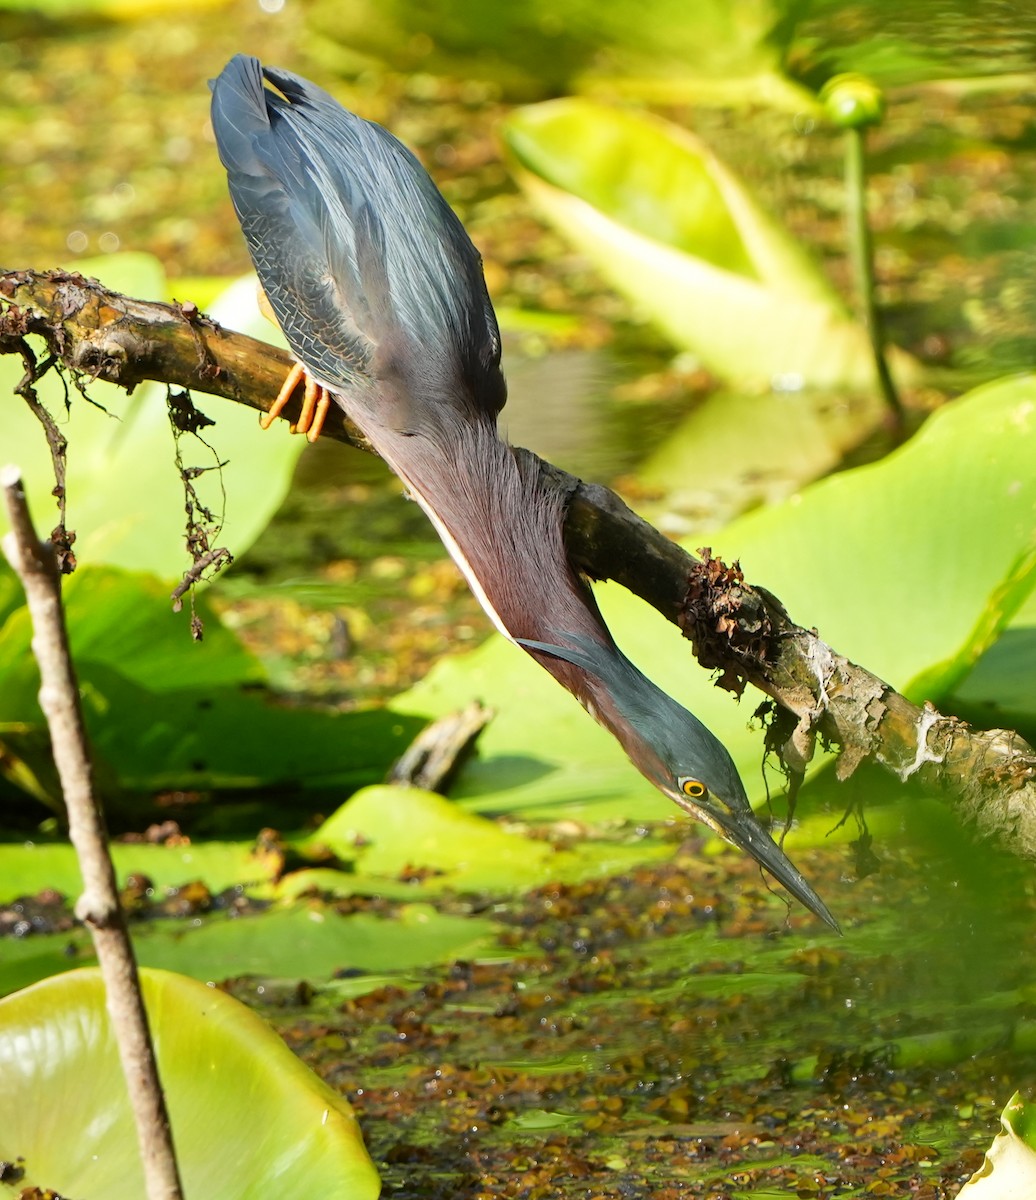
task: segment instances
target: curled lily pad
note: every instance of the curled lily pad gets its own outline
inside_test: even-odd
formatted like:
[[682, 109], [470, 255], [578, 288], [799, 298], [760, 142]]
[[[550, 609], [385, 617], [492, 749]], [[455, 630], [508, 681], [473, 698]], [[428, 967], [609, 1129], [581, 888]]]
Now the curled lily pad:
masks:
[[1001, 1114], [1002, 1131], [995, 1138], [979, 1170], [975, 1172], [958, 1194], [961, 1200], [1029, 1200], [1036, 1192], [1036, 1106], [1016, 1092]]
[[[729, 167], [688, 131], [659, 120], [576, 99], [564, 99], [519, 109], [502, 128], [519, 183], [547, 218], [597, 267], [601, 274], [679, 345], [691, 350], [716, 374], [746, 386], [793, 388], [840, 385], [866, 389], [874, 387], [874, 370], [866, 332], [849, 314], [820, 271], [790, 235], [767, 214]], [[916, 362], [896, 353], [897, 373], [914, 373]]]
[[[333, 1200], [376, 1200], [380, 1184], [349, 1104], [303, 1065], [261, 1019], [229, 996], [190, 979], [164, 971], [143, 970], [141, 977], [186, 1194], [232, 1200], [321, 1196]], [[88, 969], [57, 976], [0, 1001], [0, 1158], [24, 1167], [18, 1187], [35, 1185], [83, 1200], [142, 1200], [145, 1194], [138, 1147], [98, 969]]]

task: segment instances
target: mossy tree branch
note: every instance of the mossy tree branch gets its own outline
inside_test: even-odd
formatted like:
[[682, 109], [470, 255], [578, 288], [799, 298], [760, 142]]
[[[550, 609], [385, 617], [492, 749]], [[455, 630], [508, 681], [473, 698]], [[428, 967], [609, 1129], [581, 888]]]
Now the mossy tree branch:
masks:
[[[591, 578], [611, 578], [634, 592], [683, 629], [703, 667], [721, 671], [720, 684], [738, 692], [749, 682], [774, 699], [794, 720], [782, 752], [792, 770], [805, 766], [817, 735], [841, 747], [838, 773], [845, 778], [866, 758], [905, 779], [914, 777], [942, 794], [984, 835], [995, 836], [1019, 853], [1036, 859], [1036, 754], [1017, 734], [1003, 730], [979, 731], [928, 706], [918, 707], [873, 674], [838, 654], [814, 632], [795, 623], [774, 595], [745, 583], [739, 572], [706, 555], [696, 559], [636, 515], [608, 488], [581, 482], [548, 463], [538, 461], [545, 483], [570, 495], [565, 537], [574, 560]], [[0, 352], [20, 353], [27, 335], [41, 336], [49, 352], [73, 371], [131, 388], [148, 379], [206, 392], [265, 411], [292, 361], [286, 353], [254, 339], [222, 329], [191, 306], [146, 303], [114, 294], [95, 282], [62, 272], [0, 272]], [[333, 410], [323, 435], [369, 450], [339, 410]], [[291, 421], [298, 413], [297, 398], [284, 414]]]

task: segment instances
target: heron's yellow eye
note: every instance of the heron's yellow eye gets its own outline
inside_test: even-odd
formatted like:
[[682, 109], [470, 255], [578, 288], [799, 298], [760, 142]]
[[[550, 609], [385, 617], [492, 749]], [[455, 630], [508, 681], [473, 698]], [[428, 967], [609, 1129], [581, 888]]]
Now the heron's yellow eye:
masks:
[[694, 799], [699, 799], [707, 795], [707, 788], [700, 780], [689, 778], [682, 781], [681, 786], [682, 792], [687, 796]]

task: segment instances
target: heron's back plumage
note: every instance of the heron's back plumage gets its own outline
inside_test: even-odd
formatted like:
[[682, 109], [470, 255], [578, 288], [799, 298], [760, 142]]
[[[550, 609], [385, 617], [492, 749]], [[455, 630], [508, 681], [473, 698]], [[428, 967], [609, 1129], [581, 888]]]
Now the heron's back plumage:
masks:
[[[227, 170], [232, 198], [261, 282], [293, 352], [317, 380], [362, 408], [371, 404], [378, 419], [399, 428], [421, 424], [424, 404], [414, 404], [416, 390], [442, 404], [463, 407], [466, 416], [494, 420], [505, 399], [498, 329], [483, 278], [480, 257], [460, 223], [414, 156], [386, 130], [345, 110], [324, 91], [286, 71], [262, 66], [257, 59], [240, 55], [233, 58], [213, 85], [212, 122], [221, 158]], [[264, 87], [264, 77], [282, 94]], [[422, 377], [410, 377], [416, 363]]]
[[[563, 635], [566, 629], [611, 644], [590, 590], [569, 564], [562, 538], [564, 500], [542, 488], [535, 467], [519, 458], [497, 435], [496, 417], [506, 395], [499, 365], [499, 336], [478, 255], [462, 226], [414, 156], [387, 131], [354, 115], [306, 80], [237, 55], [213, 84], [213, 124], [232, 197], [261, 281], [294, 353], [319, 382], [328, 384], [357, 425], [427, 511], [492, 619], [512, 639]], [[574, 690], [576, 673], [570, 663], [547, 658], [545, 665]], [[547, 612], [558, 622], [548, 631], [542, 624]]]

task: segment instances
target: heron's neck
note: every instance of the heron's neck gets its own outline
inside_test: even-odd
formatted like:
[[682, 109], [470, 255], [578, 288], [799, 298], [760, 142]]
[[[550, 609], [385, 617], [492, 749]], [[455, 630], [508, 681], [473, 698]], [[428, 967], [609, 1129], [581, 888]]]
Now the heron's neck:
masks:
[[[426, 432], [400, 433], [359, 416], [356, 422], [432, 520], [443, 541], [496, 628], [512, 641], [523, 639], [562, 643], [573, 635], [611, 646], [612, 642], [589, 588], [568, 561], [562, 535], [565, 501], [560, 491], [544, 489], [533, 461], [518, 458], [498, 436], [493, 422], [458, 418], [452, 412], [443, 411], [443, 423]], [[569, 663], [536, 655], [546, 668], [585, 703], [588, 699], [585, 673]]]

